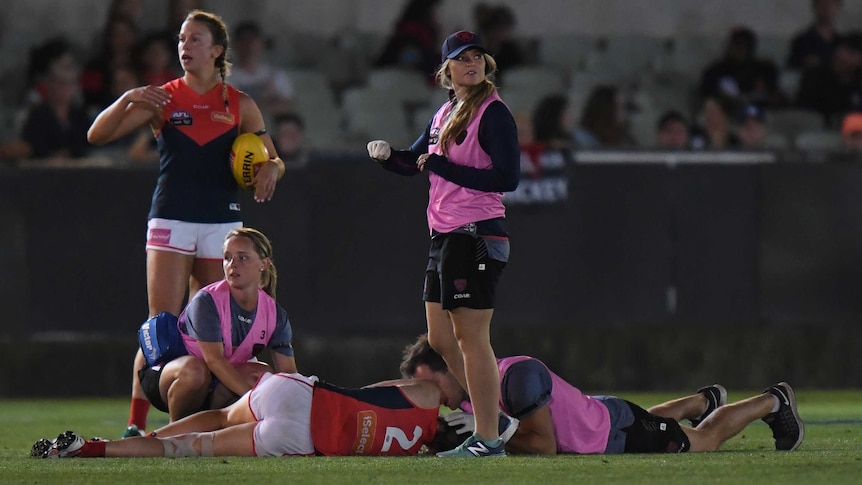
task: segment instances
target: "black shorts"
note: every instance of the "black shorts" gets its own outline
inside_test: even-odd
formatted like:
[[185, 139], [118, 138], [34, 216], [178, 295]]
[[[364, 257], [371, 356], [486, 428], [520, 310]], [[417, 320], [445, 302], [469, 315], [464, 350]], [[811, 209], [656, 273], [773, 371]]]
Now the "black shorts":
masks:
[[506, 263], [489, 257], [484, 237], [458, 233], [439, 234], [431, 240], [423, 294], [423, 300], [427, 302], [438, 302], [442, 304], [443, 309], [449, 310], [461, 307], [477, 309], [493, 309], [495, 303], [496, 287]]
[[626, 433], [625, 453], [676, 453], [690, 451], [690, 441], [676, 420], [668, 418], [663, 418], [650, 413], [636, 404], [626, 401], [634, 416], [634, 422], [629, 426], [621, 430]]
[[[163, 412], [168, 413], [168, 405], [162, 399], [160, 391], [160, 378], [163, 367], [156, 369], [146, 366], [138, 371], [138, 377], [145, 395], [153, 407]], [[212, 380], [210, 385], [208, 394], [200, 410], [208, 409], [212, 398], [212, 393], [219, 380], [212, 374]]]
[[159, 385], [162, 367], [156, 370], [151, 367], [147, 366], [138, 371], [139, 380], [145, 395], [151, 404], [160, 411], [167, 413], [168, 407], [161, 397]]

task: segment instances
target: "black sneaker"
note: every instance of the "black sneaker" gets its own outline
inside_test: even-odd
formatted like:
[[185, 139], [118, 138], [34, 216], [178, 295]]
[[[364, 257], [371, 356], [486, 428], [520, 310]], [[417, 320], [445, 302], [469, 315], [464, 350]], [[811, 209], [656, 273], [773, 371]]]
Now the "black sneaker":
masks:
[[803, 440], [804, 434], [804, 425], [798, 414], [797, 403], [794, 391], [787, 382], [781, 382], [766, 389], [764, 393], [770, 393], [779, 400], [779, 409], [761, 419], [772, 429], [776, 449], [790, 451], [796, 450]]
[[30, 456], [36, 458], [46, 458], [48, 452], [53, 448], [54, 442], [48, 439], [42, 438], [33, 444], [31, 448]]
[[77, 456], [81, 449], [85, 445], [85, 440], [73, 431], [67, 431], [60, 434], [54, 442], [52, 447], [47, 451], [43, 457], [48, 459], [57, 458], [71, 458]]
[[698, 417], [699, 418], [689, 420], [692, 427], [696, 427], [719, 407], [725, 405], [727, 402], [727, 393], [725, 388], [719, 384], [713, 384], [713, 385], [700, 388], [697, 392], [705, 395], [707, 399], [707, 407], [703, 414]]

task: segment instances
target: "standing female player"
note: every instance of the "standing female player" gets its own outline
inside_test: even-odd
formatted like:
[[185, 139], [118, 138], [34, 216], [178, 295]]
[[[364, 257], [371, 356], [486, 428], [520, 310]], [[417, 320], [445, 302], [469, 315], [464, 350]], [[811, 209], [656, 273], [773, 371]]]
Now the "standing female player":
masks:
[[[97, 116], [88, 133], [88, 139], [92, 144], [101, 145], [126, 135], [148, 123], [157, 139], [160, 156], [160, 170], [149, 215], [147, 238], [147, 280], [149, 315], [153, 316], [163, 311], [178, 315], [188, 290], [189, 298], [202, 287], [222, 278], [222, 244], [228, 231], [242, 226], [237, 186], [229, 166], [229, 153], [234, 139], [241, 133], [259, 133], [272, 159], [262, 165], [253, 182], [255, 200], [261, 202], [271, 200], [278, 179], [284, 174], [284, 167], [265, 128], [260, 109], [250, 97], [225, 83], [231, 65], [227, 60], [229, 43], [227, 26], [218, 15], [198, 10], [189, 13], [179, 32], [177, 50], [185, 75], [162, 86], [142, 86], [127, 91]], [[134, 364], [130, 425], [144, 430], [149, 406], [136, 374], [145, 364], [144, 356], [138, 351]]]
[[498, 429], [499, 374], [490, 340], [490, 324], [493, 313], [496, 285], [509, 256], [509, 244], [501, 193], [515, 190], [519, 181], [519, 148], [514, 118], [499, 96], [492, 78], [497, 65], [474, 32], [460, 31], [449, 36], [442, 45], [442, 63], [436, 74], [440, 86], [449, 91], [450, 100], [441, 106], [424, 132], [408, 150], [393, 151], [384, 140], [370, 141], [367, 147], [370, 157], [381, 162], [384, 168], [403, 175], [414, 175], [427, 169], [430, 181], [429, 202], [427, 213], [431, 242], [423, 295], [430, 343], [443, 357], [461, 385], [468, 390], [475, 412], [476, 432], [459, 447], [438, 455], [460, 457], [505, 456], [504, 448]]

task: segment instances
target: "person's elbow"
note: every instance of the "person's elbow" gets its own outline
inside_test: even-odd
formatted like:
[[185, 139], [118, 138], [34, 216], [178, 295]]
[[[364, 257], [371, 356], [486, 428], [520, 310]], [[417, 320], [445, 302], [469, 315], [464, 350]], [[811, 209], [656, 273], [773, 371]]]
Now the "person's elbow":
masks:
[[99, 131], [95, 126], [91, 126], [87, 133], [87, 140], [90, 144], [100, 146], [98, 145], [103, 145], [108, 142], [108, 138], [99, 132]]
[[503, 182], [503, 192], [511, 192], [516, 190], [519, 185], [520, 179], [519, 173], [516, 173], [512, 176], [506, 178]]

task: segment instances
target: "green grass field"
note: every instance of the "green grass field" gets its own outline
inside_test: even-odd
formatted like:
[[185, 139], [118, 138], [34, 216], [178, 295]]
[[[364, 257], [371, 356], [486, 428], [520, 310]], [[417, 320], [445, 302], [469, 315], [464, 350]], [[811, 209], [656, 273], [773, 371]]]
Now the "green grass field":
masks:
[[[777, 484], [862, 483], [862, 391], [797, 391], [800, 413], [806, 424], [805, 440], [796, 452], [778, 452], [774, 449], [769, 427], [758, 421], [726, 443], [719, 452], [696, 454], [532, 457], [509, 457], [497, 460], [445, 460], [432, 457], [402, 458], [311, 458], [101, 459], [41, 460], [28, 457], [30, 446], [40, 437], [54, 437], [61, 431], [72, 429], [86, 436], [117, 437], [124, 427], [127, 410], [126, 399], [48, 400], [0, 400], [0, 483], [87, 483], [155, 484], [166, 483], [240, 483], [285, 481], [299, 483], [573, 483], [766, 483]], [[646, 407], [675, 396], [664, 394], [617, 393]], [[164, 424], [166, 415], [154, 410], [150, 416], [150, 427]], [[731, 402], [752, 393], [730, 393]]]

